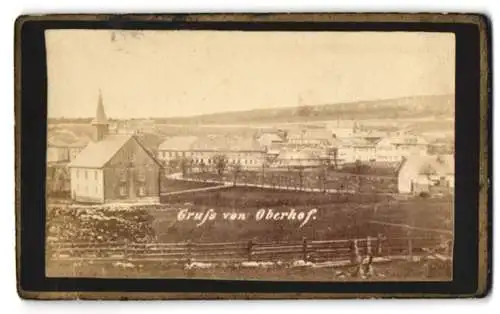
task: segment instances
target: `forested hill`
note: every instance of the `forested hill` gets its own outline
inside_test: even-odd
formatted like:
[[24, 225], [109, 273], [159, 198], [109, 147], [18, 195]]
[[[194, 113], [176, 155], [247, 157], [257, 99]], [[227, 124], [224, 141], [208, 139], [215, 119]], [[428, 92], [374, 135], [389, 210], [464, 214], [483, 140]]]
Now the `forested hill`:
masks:
[[[305, 122], [321, 120], [355, 120], [378, 119], [401, 119], [410, 118], [414, 119], [423, 118], [445, 119], [454, 117], [454, 95], [438, 95], [434, 96], [420, 96], [356, 102], [287, 107], [271, 109], [260, 109], [244, 111], [224, 112], [204, 115], [184, 117], [152, 117], [148, 119], [160, 124], [219, 124], [285, 122]], [[92, 118], [49, 118], [50, 123], [76, 123], [89, 124]], [[136, 117], [131, 120], [142, 120], [142, 118]]]
[[319, 120], [351, 120], [384, 119], [423, 118], [454, 118], [454, 95], [440, 95], [438, 96], [422, 96], [370, 101], [305, 106], [270, 109], [261, 109], [244, 111], [217, 113], [205, 115], [176, 118], [155, 118], [156, 123], [191, 123], [216, 124], [274, 122], [303, 122]]

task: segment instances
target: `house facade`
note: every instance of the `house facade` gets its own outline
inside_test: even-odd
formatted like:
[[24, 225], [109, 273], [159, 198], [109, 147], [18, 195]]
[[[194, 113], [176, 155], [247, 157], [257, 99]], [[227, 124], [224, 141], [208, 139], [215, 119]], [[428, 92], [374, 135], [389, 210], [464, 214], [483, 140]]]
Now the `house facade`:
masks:
[[377, 152], [376, 157], [377, 161], [401, 161], [403, 157], [416, 156], [426, 156], [428, 153], [428, 149], [429, 145], [427, 141], [421, 137], [410, 135], [403, 135], [405, 136], [390, 137], [384, 138], [378, 142], [376, 149]]
[[289, 144], [293, 144], [299, 146], [326, 146], [331, 145], [334, 138], [334, 133], [326, 129], [302, 129], [298, 130], [290, 131], [287, 138]]
[[169, 138], [159, 146], [158, 153], [158, 157], [165, 165], [171, 160], [187, 160], [193, 168], [204, 168], [216, 167], [217, 159], [223, 155], [229, 165], [239, 164], [243, 168], [248, 170], [261, 168], [266, 159], [266, 150], [253, 138], [226, 136], [206, 136], [200, 137], [184, 136]]

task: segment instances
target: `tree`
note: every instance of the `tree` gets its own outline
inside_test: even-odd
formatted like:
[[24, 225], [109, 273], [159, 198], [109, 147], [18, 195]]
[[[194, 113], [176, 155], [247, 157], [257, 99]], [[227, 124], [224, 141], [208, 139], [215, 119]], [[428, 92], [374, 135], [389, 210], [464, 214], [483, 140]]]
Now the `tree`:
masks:
[[216, 155], [213, 160], [214, 160], [215, 168], [219, 177], [222, 177], [227, 166], [228, 162], [228, 160], [226, 156], [222, 154], [218, 154], [220, 155]]
[[205, 174], [207, 169], [206, 165], [203, 159], [202, 159], [199, 164], [199, 169], [200, 171], [203, 175], [203, 180], [207, 179], [206, 178]]
[[266, 170], [269, 166], [269, 161], [267, 160], [263, 160], [261, 168], [261, 184], [265, 185], [265, 176]]
[[301, 191], [304, 187], [303, 185], [304, 177], [304, 167], [300, 166], [301, 167], [298, 167], [299, 184], [299, 188]]
[[168, 167], [170, 171], [171, 172], [175, 172], [177, 169], [179, 165], [179, 160], [176, 158], [172, 159], [171, 158], [168, 162]]
[[241, 172], [242, 168], [241, 164], [239, 162], [237, 163], [232, 165], [233, 179], [233, 186], [236, 186], [238, 176]]
[[319, 168], [318, 169], [318, 179], [320, 188], [323, 192], [326, 191], [327, 172], [328, 168], [328, 161], [326, 160], [322, 160]]
[[297, 114], [302, 117], [307, 117], [311, 115], [312, 111], [313, 111], [311, 107], [303, 105], [298, 108]]
[[193, 162], [191, 158], [183, 157], [182, 157], [179, 163], [180, 168], [183, 176], [186, 176], [189, 172], [190, 174], [192, 166], [192, 162]]

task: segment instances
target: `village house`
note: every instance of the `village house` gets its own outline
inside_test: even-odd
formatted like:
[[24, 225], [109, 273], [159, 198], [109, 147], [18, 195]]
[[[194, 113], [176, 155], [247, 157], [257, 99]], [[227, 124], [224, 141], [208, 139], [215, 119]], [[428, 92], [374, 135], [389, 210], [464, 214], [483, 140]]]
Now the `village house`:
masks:
[[442, 192], [452, 192], [455, 184], [454, 179], [455, 170], [454, 167], [454, 158], [452, 155], [442, 156], [420, 156], [414, 155], [404, 159], [398, 173], [398, 192], [404, 194], [409, 194], [432, 193], [433, 191]]
[[323, 129], [311, 129], [291, 130], [288, 135], [287, 139], [288, 144], [299, 146], [327, 146], [331, 145], [334, 138], [335, 138], [334, 134], [330, 131], [322, 128]]
[[316, 149], [288, 149], [284, 148], [276, 157], [271, 165], [272, 168], [315, 168], [326, 165], [329, 165], [331, 161], [329, 156], [324, 150]]
[[166, 140], [159, 146], [158, 153], [159, 159], [167, 163], [173, 159], [179, 160], [183, 158], [189, 160], [193, 167], [199, 168], [202, 167], [216, 167], [217, 159], [222, 156], [227, 160], [228, 165], [240, 164], [243, 169], [260, 169], [266, 158], [266, 149], [261, 146], [254, 138], [248, 137], [211, 135], [199, 137], [185, 136], [173, 137]]
[[407, 134], [408, 135], [402, 135], [391, 137], [386, 137], [379, 141], [376, 147], [376, 161], [401, 161], [403, 157], [415, 156], [424, 156], [428, 154], [428, 149], [429, 145], [427, 141], [421, 137]]
[[158, 150], [157, 156], [158, 160], [162, 161], [167, 166], [171, 160], [178, 160], [181, 158], [192, 157], [192, 147], [193, 143], [199, 139], [195, 136], [175, 136], [167, 139], [159, 145]]
[[83, 137], [79, 138], [75, 135], [67, 132], [63, 134], [57, 133], [47, 139], [47, 163], [55, 163], [68, 162], [74, 160], [81, 150], [82, 150], [87, 146], [90, 141], [89, 137]]
[[367, 162], [375, 160], [376, 152], [376, 144], [368, 139], [360, 138], [351, 138], [349, 139], [343, 139], [340, 144], [338, 148], [338, 160], [339, 164], [349, 163], [353, 163], [357, 161]]
[[285, 142], [284, 138], [276, 133], [267, 133], [267, 132], [258, 136], [257, 139], [258, 143], [263, 147], [267, 149], [274, 147]]
[[143, 145], [134, 134], [109, 134], [108, 129], [109, 124], [104, 111], [102, 96], [99, 95], [96, 117], [92, 122], [94, 133], [93, 141], [84, 149], [78, 155], [69, 165], [71, 181], [71, 199], [77, 202], [100, 203], [127, 201], [146, 201], [159, 202], [160, 183], [162, 168], [158, 162]]

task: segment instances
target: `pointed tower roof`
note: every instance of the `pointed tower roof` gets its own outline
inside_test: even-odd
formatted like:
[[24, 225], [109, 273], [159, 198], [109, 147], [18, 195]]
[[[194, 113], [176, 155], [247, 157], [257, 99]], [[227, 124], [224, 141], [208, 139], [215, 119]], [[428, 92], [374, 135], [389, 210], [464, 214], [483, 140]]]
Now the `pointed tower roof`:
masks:
[[99, 90], [99, 95], [97, 108], [96, 113], [96, 115], [92, 122], [92, 125], [106, 125], [109, 123], [108, 122], [104, 109], [103, 100], [101, 90]]

